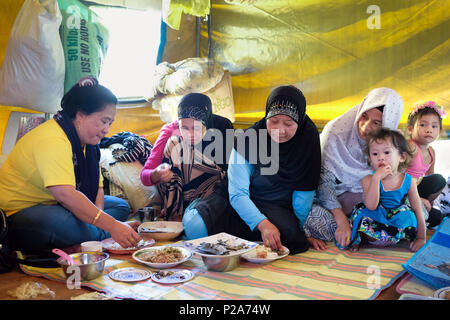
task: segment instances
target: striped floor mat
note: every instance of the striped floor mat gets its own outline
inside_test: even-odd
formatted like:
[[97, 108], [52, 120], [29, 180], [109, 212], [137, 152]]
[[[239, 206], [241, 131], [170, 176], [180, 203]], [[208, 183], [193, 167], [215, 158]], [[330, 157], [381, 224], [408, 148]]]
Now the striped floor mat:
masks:
[[[408, 250], [399, 248], [391, 249], [363, 248], [358, 252], [342, 251], [330, 244], [328, 250], [321, 252], [313, 250], [292, 256], [263, 265], [250, 263], [242, 260], [240, 267], [226, 273], [209, 271], [205, 267], [201, 259], [195, 257], [189, 261], [177, 267], [188, 269], [194, 272], [195, 276], [191, 281], [182, 284], [166, 285], [157, 284], [150, 279], [136, 283], [117, 282], [109, 278], [107, 274], [114, 269], [133, 266], [146, 267], [129, 260], [109, 259], [105, 268], [104, 275], [92, 281], [82, 283], [82, 285], [114, 296], [118, 298], [145, 299], [189, 300], [193, 299], [242, 300], [279, 300], [305, 299], [312, 300], [351, 300], [362, 299], [366, 300], [375, 299], [382, 290], [390, 286], [404, 271], [402, 265], [414, 254]], [[24, 266], [20, 266], [24, 273], [34, 276], [39, 276], [58, 281], [66, 281], [61, 269], [47, 269]]]

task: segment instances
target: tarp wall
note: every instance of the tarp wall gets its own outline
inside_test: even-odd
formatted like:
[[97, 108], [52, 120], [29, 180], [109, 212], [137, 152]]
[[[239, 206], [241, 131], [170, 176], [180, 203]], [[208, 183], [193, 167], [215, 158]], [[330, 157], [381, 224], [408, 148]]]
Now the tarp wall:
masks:
[[[443, 105], [450, 114], [450, 18], [450, 0], [381, 0], [373, 1], [339, 0], [257, 0], [252, 6], [227, 4], [222, 0], [213, 0], [211, 11], [211, 55], [232, 73], [233, 92], [236, 114], [236, 127], [245, 127], [263, 115], [266, 98], [273, 87], [283, 84], [297, 84], [305, 94], [308, 104], [307, 112], [319, 127], [361, 101], [369, 90], [383, 85], [396, 90], [403, 98], [406, 107], [402, 121], [404, 125], [409, 108], [418, 100], [434, 100]], [[150, 141], [154, 141], [162, 124], [156, 111], [149, 106], [140, 104], [119, 109], [116, 120], [111, 129], [110, 134], [125, 130], [147, 135]], [[195, 55], [195, 17], [184, 15], [179, 32], [168, 28], [167, 41], [163, 60], [175, 62]], [[2, 63], [10, 31], [24, 0], [0, 0], [0, 63]], [[0, 137], [2, 136], [11, 110], [24, 111], [20, 108], [0, 106]], [[208, 56], [207, 21], [202, 18], [200, 56]], [[443, 121], [446, 127], [450, 129], [450, 115]]]
[[[160, 128], [164, 123], [159, 119], [158, 111], [153, 109], [150, 104], [144, 103], [120, 105], [117, 113], [116, 120], [110, 130], [109, 136], [120, 131], [131, 131], [142, 135], [146, 135], [149, 140], [154, 142], [158, 136]], [[195, 37], [196, 25], [195, 17], [188, 15], [183, 15], [181, 22], [181, 27], [179, 31], [168, 28], [166, 48], [163, 60], [173, 63], [180, 60], [190, 57], [195, 56]], [[10, 33], [16, 17], [25, 0], [0, 0], [0, 67], [3, 62], [4, 56]], [[23, 108], [0, 105], [0, 150], [10, 115], [12, 111], [36, 113], [35, 111]]]
[[[344, 0], [337, 1], [325, 0], [258, 0], [251, 6], [228, 5], [223, 1], [213, 1], [212, 12], [212, 46], [213, 56], [231, 71], [237, 119], [254, 118], [262, 115], [268, 94], [273, 87], [282, 84], [296, 84], [306, 95], [309, 116], [318, 123], [323, 123], [339, 115], [361, 101], [367, 92], [374, 88], [384, 86], [394, 89], [402, 96], [405, 104], [404, 122], [410, 107], [417, 100], [435, 100], [450, 111], [450, 0], [425, 1], [413, 0], [370, 0], [366, 1]], [[202, 56], [208, 56], [207, 29], [204, 25], [202, 29]], [[446, 126], [450, 125], [450, 115], [445, 121]]]
[[[3, 62], [5, 52], [10, 33], [16, 16], [18, 13], [23, 3], [22, 0], [17, 1], [13, 0], [2, 0], [0, 3], [0, 67]], [[34, 111], [23, 108], [16, 107], [2, 106], [0, 104], [0, 149], [3, 139], [3, 135], [6, 128], [9, 117], [11, 111], [27, 112], [34, 113]]]

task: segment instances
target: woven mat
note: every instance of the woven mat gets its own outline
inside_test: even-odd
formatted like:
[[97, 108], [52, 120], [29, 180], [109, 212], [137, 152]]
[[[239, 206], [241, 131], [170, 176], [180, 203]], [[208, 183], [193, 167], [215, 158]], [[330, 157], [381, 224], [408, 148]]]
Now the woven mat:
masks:
[[[159, 299], [176, 300], [209, 299], [226, 300], [230, 299], [249, 300], [286, 300], [299, 299], [322, 300], [366, 300], [375, 299], [382, 290], [392, 285], [404, 272], [402, 265], [414, 254], [403, 248], [382, 249], [376, 248], [361, 248], [359, 252], [342, 251], [330, 244], [326, 251], [311, 250], [266, 264], [255, 264], [241, 260], [240, 267], [228, 272], [220, 272], [208, 271], [198, 256], [176, 267], [192, 270], [195, 275], [194, 279], [181, 284], [162, 285], [154, 282], [150, 279], [135, 283], [117, 282], [108, 277], [108, 273], [114, 269], [126, 267], [135, 267], [148, 268], [143, 265], [135, 263], [130, 256], [115, 256], [107, 261], [103, 275], [92, 281], [82, 282], [80, 285], [124, 299]], [[42, 277], [65, 283], [66, 279], [61, 268], [49, 269], [21, 266], [22, 271], [29, 275]]]

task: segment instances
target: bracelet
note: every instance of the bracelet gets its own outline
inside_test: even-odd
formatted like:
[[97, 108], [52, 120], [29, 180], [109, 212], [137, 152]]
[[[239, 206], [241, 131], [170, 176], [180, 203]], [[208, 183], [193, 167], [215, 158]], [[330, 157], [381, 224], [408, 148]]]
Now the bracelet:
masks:
[[96, 222], [100, 216], [100, 215], [102, 212], [101, 208], [96, 215], [92, 222], [92, 225], [95, 225]]

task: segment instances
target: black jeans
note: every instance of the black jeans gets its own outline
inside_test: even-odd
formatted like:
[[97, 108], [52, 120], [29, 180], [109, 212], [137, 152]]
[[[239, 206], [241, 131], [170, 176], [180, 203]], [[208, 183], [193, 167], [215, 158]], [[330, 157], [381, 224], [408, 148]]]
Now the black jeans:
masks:
[[[423, 177], [417, 188], [418, 188], [419, 197], [427, 199], [433, 194], [437, 194], [444, 188], [446, 184], [446, 180], [442, 175], [438, 174], [432, 174]], [[440, 210], [433, 208], [429, 212], [429, 217], [427, 221], [428, 223], [428, 227], [431, 228], [437, 225], [439, 225], [442, 220], [442, 214]]]

